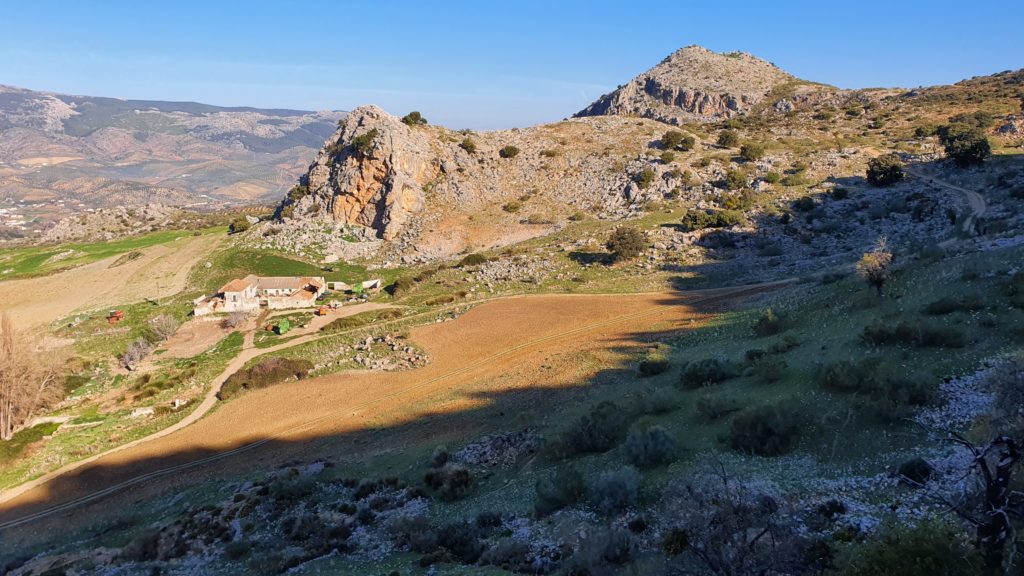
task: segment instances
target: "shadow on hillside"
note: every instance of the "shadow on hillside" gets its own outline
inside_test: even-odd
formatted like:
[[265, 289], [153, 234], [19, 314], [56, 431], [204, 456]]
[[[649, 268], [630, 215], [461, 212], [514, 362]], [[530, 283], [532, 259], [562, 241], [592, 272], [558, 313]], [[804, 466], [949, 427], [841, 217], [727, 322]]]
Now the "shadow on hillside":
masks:
[[[453, 390], [434, 390], [427, 398], [412, 396], [410, 420], [381, 427], [372, 423], [373, 417], [360, 421], [361, 430], [299, 440], [253, 437], [249, 441], [261, 444], [226, 457], [164, 475], [160, 472], [215, 456], [215, 450], [195, 449], [113, 464], [120, 459], [116, 456], [89, 465], [47, 483], [43, 489], [29, 494], [36, 500], [0, 509], [0, 523], [25, 517], [134, 478], [153, 473], [155, 477], [97, 499], [17, 527], [0, 530], [8, 554], [50, 543], [55, 536], [82, 538], [113, 529], [122, 530], [150, 520], [139, 520], [133, 506], [155, 499], [168, 497], [207, 481], [229, 482], [242, 478], [261, 480], [266, 472], [297, 461], [308, 462], [320, 458], [343, 463], [366, 459], [395, 450], [429, 453], [436, 445], [460, 446], [484, 434], [514, 431], [530, 427], [558, 430], [583, 407], [592, 404], [592, 394], [622, 385], [618, 398], [627, 403], [644, 392], [631, 359], [646, 346], [667, 336], [700, 327], [688, 319], [712, 314], [736, 303], [737, 297], [712, 291], [689, 294], [667, 294], [655, 302], [671, 315], [652, 315], [650, 331], [627, 331], [616, 337], [596, 333], [587, 346], [607, 350], [622, 361], [606, 366], [579, 382], [575, 362], [567, 360], [553, 376], [546, 375], [545, 354], [524, 354], [520, 370], [537, 368], [537, 377], [527, 376], [535, 385], [498, 391], [456, 393], [461, 409], [448, 412], [437, 412], [453, 399]], [[428, 467], [427, 461], [374, 470], [377, 476], [396, 475], [418, 483]], [[479, 388], [483, 382], [502, 378], [493, 374], [475, 379], [462, 388]], [[470, 339], [453, 321], [451, 338]], [[350, 410], [338, 408], [339, 422], [351, 423]], [[468, 357], [458, 359], [466, 365], [487, 359]], [[517, 341], [530, 343], [532, 336], [524, 333]], [[309, 380], [281, 386], [306, 386]], [[559, 387], [559, 378], [571, 384]], [[175, 510], [186, 507], [182, 505], [170, 505]], [[372, 412], [371, 408], [360, 408], [360, 412]], [[272, 417], [272, 408], [262, 417]]]
[[[787, 202], [780, 214], [761, 213], [749, 219], [745, 227], [706, 229], [693, 243], [704, 251], [705, 263], [684, 265], [671, 262], [662, 264], [661, 271], [681, 274], [671, 282], [676, 290], [690, 290], [713, 285], [733, 285], [750, 283], [753, 277], [772, 279], [821, 276], [848, 272], [854, 262], [882, 236], [886, 236], [892, 246], [911, 254], [932, 244], [962, 236], [958, 230], [968, 212], [967, 201], [961, 193], [924, 178], [912, 177], [891, 187], [875, 188], [861, 175], [829, 178], [806, 193]], [[987, 215], [975, 222], [971, 236], [991, 237], [1005, 230], [1007, 217], [1019, 210], [1020, 200], [1007, 200], [1010, 191], [1024, 184], [1024, 155], [1003, 155], [979, 168], [957, 169], [947, 160], [910, 164], [908, 168], [928, 178], [937, 178], [981, 193], [988, 200]], [[688, 229], [678, 223], [665, 223], [662, 227], [684, 232]]]

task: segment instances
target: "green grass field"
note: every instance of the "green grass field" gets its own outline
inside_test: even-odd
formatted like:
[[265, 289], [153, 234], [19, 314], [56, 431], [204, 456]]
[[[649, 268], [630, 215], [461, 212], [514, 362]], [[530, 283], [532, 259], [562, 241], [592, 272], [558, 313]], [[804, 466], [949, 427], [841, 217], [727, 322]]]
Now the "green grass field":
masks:
[[[90, 263], [110, 257], [170, 242], [177, 239], [194, 235], [194, 231], [180, 230], [156, 232], [140, 236], [105, 242], [77, 243], [63, 244], [56, 246], [37, 246], [0, 251], [0, 279], [4, 280], [23, 277], [46, 275], [66, 269]], [[227, 230], [221, 226], [200, 231], [204, 234], [223, 234]]]

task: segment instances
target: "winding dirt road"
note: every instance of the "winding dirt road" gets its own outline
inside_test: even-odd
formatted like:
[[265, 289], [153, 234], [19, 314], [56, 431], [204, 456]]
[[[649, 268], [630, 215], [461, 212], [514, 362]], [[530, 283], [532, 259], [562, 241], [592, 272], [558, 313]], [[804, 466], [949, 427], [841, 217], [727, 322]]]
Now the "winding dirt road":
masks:
[[[405, 372], [347, 372], [253, 391], [219, 405], [203, 419], [200, 413], [142, 442], [132, 444], [82, 464], [70, 480], [58, 474], [9, 496], [0, 507], [0, 530], [47, 521], [63, 522], [108, 512], [125, 499], [155, 495], [186, 482], [261, 469], [290, 458], [337, 457], [330, 440], [366, 430], [400, 426], [434, 414], [463, 412], [486, 402], [482, 397], [535, 389], [578, 386], [592, 375], [580, 370], [577, 353], [605, 354], [639, 344], [638, 334], [690, 328], [709, 315], [708, 307], [721, 305], [725, 301], [775, 288], [776, 284], [688, 293], [528, 296], [494, 300], [480, 305], [453, 321], [414, 328], [410, 337], [425, 349], [433, 361], [429, 366]], [[240, 366], [252, 356], [242, 355], [224, 373]], [[297, 345], [310, 334], [280, 345]], [[62, 513], [85, 507], [72, 516]]]

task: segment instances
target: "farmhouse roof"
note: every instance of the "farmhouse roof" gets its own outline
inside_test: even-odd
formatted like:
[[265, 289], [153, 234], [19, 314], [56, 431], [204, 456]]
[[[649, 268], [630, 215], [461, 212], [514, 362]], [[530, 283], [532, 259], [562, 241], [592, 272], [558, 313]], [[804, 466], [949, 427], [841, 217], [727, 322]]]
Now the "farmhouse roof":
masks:
[[235, 279], [223, 286], [220, 290], [221, 293], [234, 292], [239, 292], [243, 291], [254, 284], [257, 279], [253, 274], [241, 279]]

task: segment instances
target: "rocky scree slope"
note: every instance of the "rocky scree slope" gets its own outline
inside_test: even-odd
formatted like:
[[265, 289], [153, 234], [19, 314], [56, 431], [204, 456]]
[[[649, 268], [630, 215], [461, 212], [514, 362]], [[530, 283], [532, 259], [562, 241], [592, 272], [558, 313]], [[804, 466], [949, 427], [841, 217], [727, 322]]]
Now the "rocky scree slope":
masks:
[[801, 99], [817, 93], [833, 91], [829, 88], [802, 81], [772, 64], [746, 53], [738, 52], [719, 54], [698, 46], [689, 46], [675, 52], [660, 63], [577, 113], [577, 117], [604, 115], [638, 116], [678, 125], [689, 121], [716, 121], [748, 112], [771, 95], [778, 93], [781, 109], [789, 108], [791, 100], [782, 101], [781, 96]]

